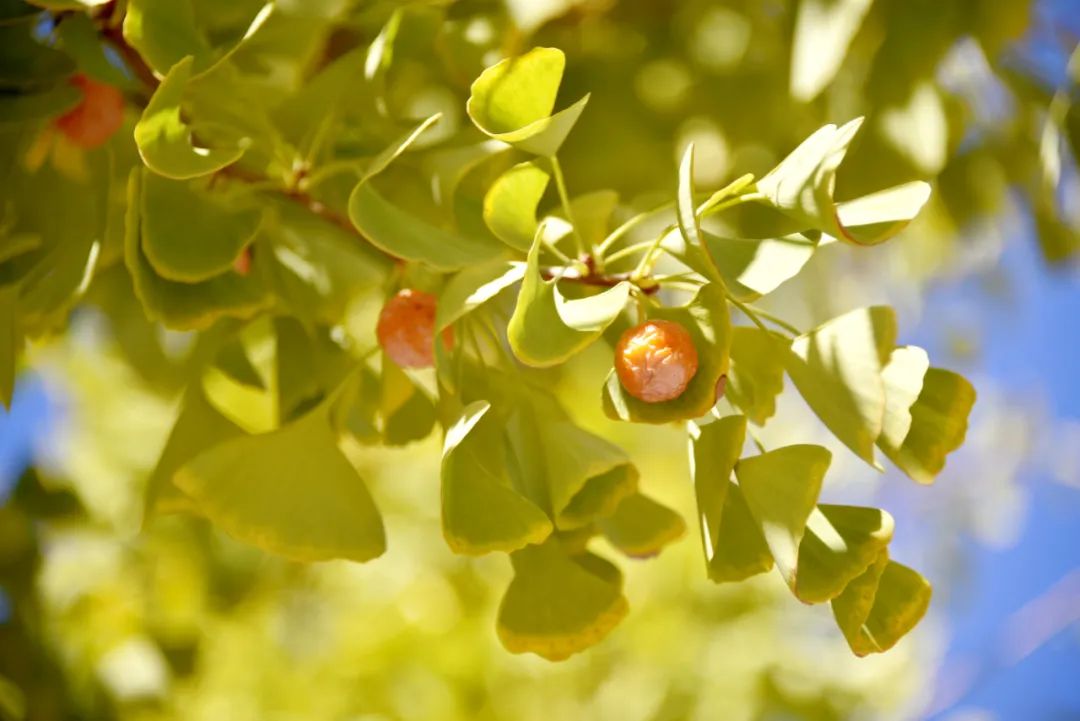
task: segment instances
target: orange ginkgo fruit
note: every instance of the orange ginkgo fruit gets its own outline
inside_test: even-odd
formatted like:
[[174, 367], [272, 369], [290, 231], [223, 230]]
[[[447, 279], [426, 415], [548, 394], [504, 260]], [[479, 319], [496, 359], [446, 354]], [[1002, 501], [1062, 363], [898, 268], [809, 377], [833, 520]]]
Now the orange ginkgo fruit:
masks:
[[629, 329], [621, 337], [615, 349], [615, 370], [622, 386], [629, 394], [640, 400], [650, 403], [669, 401], [681, 395], [696, 373], [698, 366], [698, 355], [691, 336], [683, 326], [673, 321], [661, 320], [650, 320]]
[[[413, 289], [403, 289], [388, 300], [381, 311], [377, 322], [376, 333], [379, 344], [394, 363], [403, 368], [423, 368], [434, 366], [434, 332], [436, 309], [436, 298], [431, 294]], [[448, 328], [442, 334], [444, 344], [449, 347], [453, 344], [452, 329]]]
[[56, 127], [77, 146], [87, 149], [92, 149], [102, 145], [123, 125], [124, 101], [122, 93], [115, 87], [95, 80], [83, 74], [76, 74], [69, 82], [81, 91], [83, 96], [79, 104], [55, 120]]

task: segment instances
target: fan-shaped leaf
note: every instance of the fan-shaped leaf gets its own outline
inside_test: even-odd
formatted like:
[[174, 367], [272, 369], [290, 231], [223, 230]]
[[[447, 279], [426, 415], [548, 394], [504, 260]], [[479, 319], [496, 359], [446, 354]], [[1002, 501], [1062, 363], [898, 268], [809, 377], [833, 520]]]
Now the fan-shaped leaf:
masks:
[[938, 368], [929, 368], [925, 374], [918, 398], [909, 410], [910, 426], [902, 442], [896, 443], [895, 436], [879, 439], [879, 445], [888, 457], [912, 479], [923, 484], [930, 484], [944, 467], [946, 456], [962, 444], [967, 430], [969, 416], [975, 401], [975, 390], [967, 380], [958, 374]]
[[794, 588], [798, 571], [799, 549], [809, 519], [816, 505], [824, 476], [831, 461], [831, 455], [827, 449], [813, 445], [794, 445], [780, 448], [763, 454], [742, 459], [735, 465], [735, 473], [750, 511], [761, 530], [781, 574], [790, 587]]
[[716, 583], [743, 580], [773, 568], [773, 559], [760, 528], [751, 514], [740, 487], [730, 480], [745, 441], [746, 419], [737, 415], [724, 417], [704, 425], [691, 424], [691, 466], [708, 577]]
[[885, 241], [901, 230], [915, 217], [929, 198], [930, 186], [922, 181], [908, 183], [839, 204], [833, 198], [837, 170], [862, 123], [861, 117], [838, 128], [834, 125], [826, 125], [810, 136], [757, 184], [758, 191], [764, 195], [765, 201], [806, 225], [807, 229], [817, 229], [838, 239], [861, 245], [871, 245]]
[[383, 523], [363, 480], [338, 446], [330, 415], [338, 398], [336, 393], [302, 418], [269, 433], [235, 438], [205, 451], [181, 467], [174, 476], [174, 483], [195, 502], [201, 513], [232, 536], [291, 559], [307, 561], [341, 558], [364, 562], [380, 555], [386, 550]]
[[497, 260], [463, 269], [458, 273], [444, 286], [438, 301], [436, 316], [436, 329], [441, 330], [447, 327], [522, 279], [525, 273], [526, 267], [523, 263]]
[[498, 634], [504, 646], [513, 653], [534, 653], [552, 661], [561, 660], [598, 643], [619, 623], [629, 609], [621, 588], [621, 574], [610, 563], [592, 554], [572, 558], [556, 540], [537, 546], [529, 546], [513, 554], [514, 576], [500, 605], [497, 626]]
[[457, 553], [477, 555], [493, 551], [511, 552], [529, 544], [542, 542], [551, 534], [552, 524], [542, 510], [511, 486], [506, 469], [504, 438], [494, 418], [484, 418], [491, 407], [487, 402], [477, 401], [466, 407], [461, 416], [447, 431], [442, 460], [442, 514], [443, 532], [449, 546]]
[[880, 306], [854, 310], [831, 320], [794, 340], [784, 362], [787, 372], [806, 401], [828, 428], [858, 456], [877, 468], [882, 468], [875, 458], [874, 445], [882, 430], [886, 404], [885, 388], [882, 371], [894, 347], [896, 335], [896, 319], [891, 308]]
[[589, 96], [585, 96], [569, 107], [553, 115], [554, 104], [565, 65], [565, 57], [561, 50], [553, 48], [536, 48], [518, 57], [505, 59], [486, 69], [472, 85], [466, 110], [478, 128], [489, 136], [538, 155], [550, 156], [556, 153], [584, 109]]
[[483, 216], [488, 227], [500, 240], [519, 250], [528, 251], [537, 233], [538, 224], [536, 210], [550, 180], [550, 174], [534, 160], [513, 166], [497, 179], [488, 190], [483, 202]]
[[546, 282], [542, 276], [539, 261], [543, 232], [542, 226], [537, 233], [529, 254], [524, 278], [514, 311], [508, 326], [508, 338], [515, 355], [523, 362], [531, 366], [542, 367], [560, 364], [593, 342], [610, 325], [623, 309], [630, 293], [630, 284], [624, 281], [596, 295], [568, 301], [559, 291], [557, 278]]
[[833, 599], [841, 593], [853, 579], [863, 574], [886, 548], [893, 535], [894, 523], [892, 517], [884, 511], [874, 508], [822, 504], [811, 513], [803, 539], [799, 547], [798, 570], [793, 591], [798, 598], [807, 603], [818, 603]]
[[613, 515], [600, 521], [599, 526], [606, 538], [617, 548], [630, 557], [645, 558], [657, 555], [663, 548], [683, 536], [686, 530], [685, 522], [679, 514], [645, 495], [635, 493], [627, 497], [621, 502]]
[[842, 594], [832, 601], [834, 617], [854, 653], [859, 657], [886, 651], [891, 648], [918, 623], [928, 608], [932, 592], [930, 584], [917, 572], [903, 565], [889, 560], [887, 552], [882, 552], [876, 562], [863, 575], [851, 582]]
[[765, 332], [755, 327], [736, 326], [732, 329], [731, 364], [725, 392], [727, 398], [746, 414], [747, 419], [761, 426], [774, 415], [776, 407], [775, 399], [783, 390], [784, 359], [788, 349], [788, 342], [777, 335]]
[[783, 283], [797, 275], [812, 256], [818, 244], [801, 234], [765, 239], [745, 239], [723, 238], [703, 230], [702, 236], [708, 256], [731, 294], [739, 300], [752, 301], [773, 291]]
[[230, 269], [238, 257], [259, 231], [266, 214], [255, 207], [228, 207], [209, 194], [198, 192], [186, 182], [167, 179], [148, 172], [144, 177], [142, 196], [142, 246], [145, 257], [159, 276], [168, 280], [191, 283], [207, 280]]
[[244, 147], [210, 149], [194, 146], [192, 136], [192, 128], [181, 118], [181, 102], [185, 87], [191, 76], [193, 59], [189, 55], [173, 65], [151, 98], [135, 128], [134, 135], [141, 157], [148, 167], [161, 175], [176, 179], [189, 179], [213, 173], [237, 161], [244, 154]]

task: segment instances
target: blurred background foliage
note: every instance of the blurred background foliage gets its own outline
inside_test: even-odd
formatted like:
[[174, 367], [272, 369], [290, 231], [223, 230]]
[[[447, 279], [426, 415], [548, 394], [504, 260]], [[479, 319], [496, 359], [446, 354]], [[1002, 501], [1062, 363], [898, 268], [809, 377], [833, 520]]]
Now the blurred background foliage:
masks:
[[[439, 535], [438, 437], [402, 449], [350, 448], [382, 509], [391, 541], [387, 555], [372, 563], [293, 564], [240, 545], [196, 519], [170, 515], [142, 528], [143, 490], [175, 416], [192, 339], [148, 324], [136, 305], [110, 301], [132, 293], [118, 270], [98, 276], [64, 334], [53, 334], [49, 317], [28, 353], [22, 397], [48, 397], [45, 407], [15, 412], [0, 425], [0, 447], [33, 444], [32, 457], [0, 470], [6, 500], [0, 508], [0, 717], [33, 719], [350, 719], [779, 719], [918, 718], [950, 707], [936, 690], [946, 645], [941, 614], [887, 655], [856, 660], [820, 610], [795, 605], [774, 573], [739, 585], [715, 586], [703, 575], [696, 531], [649, 564], [620, 561], [633, 614], [600, 646], [560, 664], [505, 653], [490, 622], [511, 571], [503, 559], [454, 557]], [[1015, 244], [1031, 244], [1045, 274], [1072, 274], [1079, 248], [1080, 62], [1067, 63], [1080, 34], [1080, 19], [1071, 0], [775, 0], [738, 2], [623, 0], [463, 0], [408, 3], [384, 79], [388, 116], [404, 120], [445, 113], [427, 142], [469, 130], [463, 107], [469, 84], [487, 64], [538, 44], [561, 47], [569, 60], [557, 108], [591, 91], [591, 101], [561, 154], [574, 194], [613, 188], [629, 209], [645, 209], [671, 197], [678, 157], [689, 140], [697, 143], [697, 185], [711, 191], [743, 172], [764, 173], [816, 127], [866, 114], [868, 122], [841, 175], [839, 196], [849, 197], [918, 176], [934, 183], [932, 203], [900, 239], [871, 253], [825, 246], [800, 277], [762, 304], [804, 328], [869, 302], [889, 302], [931, 345], [976, 370], [994, 335], [979, 318], [1019, 300], [1005, 263]], [[981, 399], [967, 445], [942, 476], [932, 498], [872, 474], [832, 439], [791, 392], [762, 436], [768, 445], [797, 435], [835, 450], [826, 496], [854, 503], [888, 496], [908, 526], [896, 539], [907, 559], [919, 560], [945, 600], [964, 589], [970, 539], [1004, 547], [1018, 540], [1026, 513], [1019, 473], [1033, 464], [1074, 485], [1078, 474], [1076, 427], [1060, 423], [1061, 408], [1014, 394], [1003, 378], [975, 376]], [[333, 57], [373, 41], [398, 3], [339, 0], [278, 0], [276, 14], [232, 59], [239, 72], [269, 95], [291, 92]], [[650, 494], [693, 518], [683, 435], [674, 431], [614, 424], [578, 398], [592, 397], [609, 364], [608, 350], [594, 345], [555, 377], [556, 393], [580, 423], [628, 448]], [[263, 2], [196, 0], [196, 16], [210, 41], [238, 37]], [[58, 144], [46, 149], [50, 174], [20, 196], [77, 198], [80, 157]], [[497, 161], [464, 174], [457, 199], [463, 217], [475, 217]], [[382, 296], [374, 286], [349, 306], [349, 326], [368, 327]], [[734, 232], [750, 234], [771, 220], [749, 211], [733, 216]], [[80, 213], [110, 215], [110, 203], [86, 194]], [[365, 152], [365, 127], [339, 141]], [[123, 244], [105, 236], [102, 263]], [[133, 154], [133, 145], [116, 142], [114, 152]]]

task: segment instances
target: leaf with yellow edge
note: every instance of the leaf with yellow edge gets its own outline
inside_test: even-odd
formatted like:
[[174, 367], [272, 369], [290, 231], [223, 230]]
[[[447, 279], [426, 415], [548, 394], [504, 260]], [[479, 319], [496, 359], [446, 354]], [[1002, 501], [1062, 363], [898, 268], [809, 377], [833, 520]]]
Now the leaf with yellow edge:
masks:
[[484, 401], [476, 401], [465, 408], [459, 418], [446, 432], [442, 464], [442, 521], [444, 537], [453, 552], [469, 555], [478, 555], [494, 551], [510, 552], [532, 543], [541, 543], [551, 534], [552, 525], [545, 512], [511, 485], [506, 465], [506, 443], [502, 429], [495, 417], [487, 417], [491, 405]]
[[284, 557], [300, 561], [346, 559], [363, 562], [374, 558], [386, 551], [383, 522], [364, 481], [339, 447], [332, 417], [339, 402], [350, 393], [353, 377], [308, 414], [269, 433], [238, 437], [210, 448], [182, 466], [173, 477], [177, 487], [193, 500], [202, 514], [233, 537]]
[[843, 593], [832, 601], [834, 617], [855, 655], [862, 656], [887, 651], [919, 623], [929, 606], [932, 590], [928, 581], [913, 569], [890, 560], [886, 551], [882, 551], [875, 563], [862, 575], [850, 583]]
[[557, 540], [553, 539], [541, 545], [530, 545], [512, 554], [514, 576], [501, 602], [498, 615], [497, 632], [504, 646], [512, 653], [533, 653], [552, 661], [563, 660], [598, 643], [611, 632], [627, 613], [629, 605], [622, 593], [622, 579], [618, 569], [600, 557], [587, 553], [577, 557], [569, 555]]
[[865, 572], [892, 539], [894, 524], [892, 517], [884, 511], [876, 508], [822, 504], [811, 513], [803, 539], [799, 547], [798, 566], [793, 592], [802, 602], [819, 603], [837, 597], [851, 581]]
[[648, 558], [656, 555], [666, 546], [682, 537], [687, 529], [683, 518], [676, 512], [643, 494], [635, 493], [625, 498], [612, 515], [599, 521], [599, 529], [613, 545], [628, 556], [635, 558]]
[[728, 399], [745, 414], [749, 420], [758, 425], [762, 425], [776, 413], [776, 397], [783, 391], [784, 360], [789, 342], [776, 334], [766, 332], [754, 327], [737, 326], [732, 329], [731, 356], [731, 365], [725, 392]]
[[804, 444], [783, 447], [758, 455], [742, 459], [735, 465], [735, 473], [751, 514], [759, 526], [781, 574], [790, 587], [794, 588], [798, 571], [799, 549], [810, 517], [815, 508], [825, 474], [831, 461], [831, 452], [820, 446]]

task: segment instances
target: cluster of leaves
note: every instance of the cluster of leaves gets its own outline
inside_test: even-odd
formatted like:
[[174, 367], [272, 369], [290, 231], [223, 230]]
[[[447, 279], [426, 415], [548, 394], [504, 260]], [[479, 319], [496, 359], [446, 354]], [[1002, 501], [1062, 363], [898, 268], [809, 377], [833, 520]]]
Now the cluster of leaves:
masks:
[[[181, 411], [147, 489], [146, 516], [181, 511], [203, 517], [238, 539], [294, 560], [374, 559], [387, 548], [377, 502], [347, 455], [349, 443], [403, 445], [443, 430], [442, 525], [447, 544], [461, 554], [508, 553], [515, 571], [498, 613], [498, 633], [506, 648], [560, 660], [601, 640], [627, 612], [620, 569], [589, 546], [598, 535], [630, 558], [653, 556], [686, 531], [681, 516], [640, 491], [638, 470], [624, 450], [580, 426], [546, 390], [558, 369], [592, 343], [610, 343], [636, 319], [671, 319], [689, 331], [701, 361], [680, 397], [649, 404], [627, 395], [613, 372], [588, 402], [618, 421], [686, 426], [706, 567], [714, 582], [738, 581], [776, 567], [794, 595], [806, 604], [830, 602], [837, 624], [858, 656], [888, 650], [919, 621], [929, 602], [930, 586], [917, 572], [889, 559], [893, 522], [885, 510], [817, 503], [831, 455], [822, 446], [792, 445], [744, 456], [747, 435], [772, 417], [785, 374], [828, 429], [860, 458], [879, 469], [878, 451], [917, 482], [930, 483], [962, 441], [975, 394], [963, 377], [931, 366], [924, 350], [898, 345], [895, 316], [885, 306], [853, 310], [804, 332], [749, 305], [795, 277], [822, 244], [875, 245], [898, 233], [924, 207], [931, 188], [917, 180], [841, 202], [835, 198], [837, 173], [862, 121], [820, 128], [760, 180], [747, 175], [712, 193], [696, 192], [693, 143], [683, 153], [673, 202], [630, 214], [611, 190], [571, 196], [558, 154], [590, 100], [588, 94], [556, 111], [566, 58], [558, 49], [539, 47], [492, 64], [471, 84], [464, 107], [473, 126], [453, 125], [463, 97], [429, 97], [431, 114], [400, 106], [409, 75], [389, 76], [401, 56], [438, 68], [439, 48], [457, 38], [452, 18], [436, 7], [377, 8], [354, 19], [360, 31], [377, 28], [371, 43], [336, 36], [325, 16], [296, 7], [238, 3], [236, 13], [200, 13], [198, 4], [130, 0], [126, 3], [44, 3], [52, 12], [6, 2], [0, 22], [20, 71], [2, 87], [6, 182], [14, 191], [4, 216], [0, 266], [0, 390], [8, 401], [23, 336], [38, 337], [62, 327], [71, 308], [81, 303], [99, 307], [144, 377], [183, 393]], [[384, 356], [355, 308], [406, 286], [438, 295], [435, 330], [455, 329], [454, 348], [436, 344], [435, 370], [404, 371]], [[75, 68], [130, 93], [132, 118], [102, 149], [87, 151], [67, 145], [50, 123], [81, 100], [66, 81]], [[719, 214], [751, 203], [770, 215], [776, 231], [759, 237], [725, 236]], [[152, 339], [161, 329], [190, 332], [191, 350], [178, 362]], [[283, 87], [273, 68], [302, 57], [311, 75]], [[637, 243], [633, 231], [651, 224], [657, 232]]]

